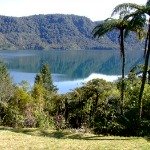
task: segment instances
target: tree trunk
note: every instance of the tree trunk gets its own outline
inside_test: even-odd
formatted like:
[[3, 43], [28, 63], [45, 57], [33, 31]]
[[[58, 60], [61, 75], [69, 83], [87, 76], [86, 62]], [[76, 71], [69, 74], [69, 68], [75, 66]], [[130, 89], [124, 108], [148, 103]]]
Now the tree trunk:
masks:
[[148, 83], [150, 86], [150, 68], [148, 71]]
[[[149, 39], [150, 36], [148, 36], [148, 49], [145, 56], [145, 62], [143, 71], [142, 80], [140, 91], [139, 96], [139, 122], [141, 120], [142, 112], [142, 102], [143, 104], [142, 99], [143, 94], [146, 81], [147, 76], [146, 78], [148, 67], [149, 62], [150, 48], [150, 37]], [[149, 18], [148, 33], [149, 35], [150, 33], [150, 18]]]
[[123, 34], [124, 30], [122, 28], [120, 31], [120, 48], [122, 60], [122, 73], [121, 88], [121, 114], [123, 115], [124, 100], [124, 92], [125, 86], [124, 82], [125, 74], [125, 57], [124, 42], [124, 32]]

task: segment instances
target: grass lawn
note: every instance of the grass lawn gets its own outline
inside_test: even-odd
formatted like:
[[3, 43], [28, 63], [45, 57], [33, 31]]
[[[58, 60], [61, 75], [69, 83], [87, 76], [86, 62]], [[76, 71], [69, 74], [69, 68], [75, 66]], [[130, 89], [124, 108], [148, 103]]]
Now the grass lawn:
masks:
[[145, 138], [135, 137], [128, 137], [108, 136], [96, 135], [88, 133], [82, 133], [65, 130], [65, 131], [46, 130], [34, 129], [15, 129], [3, 127], [0, 127], [0, 150], [53, 150], [150, 150], [150, 138], [146, 137]]

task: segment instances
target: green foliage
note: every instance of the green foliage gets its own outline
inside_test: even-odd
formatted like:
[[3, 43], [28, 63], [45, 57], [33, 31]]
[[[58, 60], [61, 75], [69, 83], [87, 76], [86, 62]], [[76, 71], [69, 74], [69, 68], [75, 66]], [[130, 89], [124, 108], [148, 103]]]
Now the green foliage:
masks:
[[48, 128], [52, 123], [51, 119], [47, 110], [47, 104], [46, 97], [47, 97], [49, 92], [47, 92], [45, 88], [40, 84], [35, 84], [31, 93], [32, 93], [32, 97], [34, 98], [34, 102], [35, 106], [34, 113], [36, 120], [36, 127], [44, 128]]
[[34, 105], [34, 100], [29, 93], [28, 93], [22, 88], [16, 87], [15, 92], [14, 90], [14, 95], [11, 99], [8, 104], [8, 106], [6, 110], [6, 114], [3, 120], [4, 124], [15, 127], [34, 127], [36, 122], [35, 120], [34, 111], [35, 106]]
[[[74, 127], [78, 128], [82, 126], [93, 127], [94, 125], [94, 119], [99, 108], [101, 108], [101, 105], [108, 99], [115, 96], [114, 95], [112, 92], [112, 87], [114, 86], [110, 83], [105, 82], [107, 81], [96, 79], [92, 79], [94, 80], [90, 81], [82, 87], [80, 88], [78, 88], [68, 95], [67, 99], [69, 112], [68, 115], [68, 121], [69, 121], [71, 126]], [[114, 89], [113, 91], [115, 91]]]
[[4, 63], [0, 61], [0, 124], [2, 123], [6, 113], [6, 110], [8, 106], [8, 104], [11, 98], [13, 97], [14, 93], [14, 87], [12, 83], [12, 81], [6, 67]]
[[[98, 41], [93, 39], [91, 35], [91, 33], [92, 29], [95, 25], [96, 24], [89, 19], [85, 17], [78, 16], [72, 15], [60, 15], [57, 14], [53, 15], [37, 15], [26, 17], [19, 17], [21, 18], [12, 17], [0, 16], [0, 30], [1, 36], [3, 40], [1, 40], [0, 49], [33, 49], [38, 50], [47, 49], [45, 50], [52, 49], [74, 49], [72, 50], [81, 49], [98, 49], [102, 48], [104, 44], [101, 45]], [[111, 40], [108, 40], [109, 43], [112, 43]], [[106, 48], [108, 47], [105, 43]]]
[[0, 61], [0, 94], [1, 92], [0, 97], [0, 103], [3, 103], [8, 102], [13, 94], [13, 86], [12, 81], [6, 67], [4, 63]]
[[[36, 75], [35, 79], [35, 83], [32, 90], [32, 97], [34, 98], [36, 106], [35, 110], [36, 124], [37, 127], [46, 128], [50, 126], [50, 125], [54, 125], [53, 122], [54, 122], [52, 118], [53, 118], [56, 112], [55, 110], [57, 110], [58, 102], [56, 105], [57, 99], [55, 98], [55, 94], [57, 97], [56, 90], [57, 90], [56, 88], [53, 84], [51, 76], [51, 73], [49, 69], [48, 64], [47, 66], [46, 64], [42, 66], [40, 72]], [[52, 100], [55, 99], [55, 101]]]
[[53, 118], [48, 115], [45, 111], [41, 111], [40, 109], [40, 112], [37, 108], [36, 111], [34, 113], [36, 121], [36, 127], [44, 129], [46, 129], [50, 127], [53, 127], [54, 126], [53, 119]]
[[[130, 74], [128, 78], [125, 79], [126, 86], [125, 87], [125, 93], [124, 112], [123, 116], [121, 113], [120, 106], [120, 99], [119, 89], [119, 83], [110, 83], [99, 79], [95, 79], [90, 81], [81, 88], [77, 88], [72, 92], [65, 95], [64, 100], [61, 104], [62, 108], [61, 107], [61, 112], [66, 120], [68, 126], [74, 128], [82, 128], [87, 129], [87, 128], [91, 129], [96, 133], [102, 134], [125, 135], [127, 136], [132, 135], [146, 135], [150, 133], [146, 130], [148, 129], [144, 130], [144, 126], [145, 128], [149, 128], [149, 123], [150, 118], [149, 114], [149, 103], [150, 101], [148, 89], [149, 89], [149, 84], [146, 85], [146, 90], [144, 94], [144, 98], [143, 109], [144, 107], [143, 116], [143, 123], [138, 125], [138, 97], [137, 93], [139, 92], [140, 84], [141, 83], [140, 78], [136, 77], [134, 74]], [[67, 106], [66, 104], [67, 101]]]
[[35, 84], [39, 84], [40, 85], [44, 87], [42, 88], [46, 88], [44, 89], [50, 92], [55, 92], [56, 91], [56, 87], [54, 86], [52, 81], [51, 74], [49, 67], [46, 63], [45, 65], [42, 66], [39, 74], [36, 75], [35, 80]]
[[128, 9], [128, 13], [124, 16], [124, 20], [126, 20], [130, 18], [130, 25], [133, 27], [139, 26], [140, 28], [144, 28], [144, 27], [146, 24], [147, 26], [146, 36], [144, 51], [145, 60], [144, 65], [142, 77], [141, 88], [140, 87], [139, 98], [138, 104], [139, 110], [139, 123], [141, 120], [143, 108], [142, 107], [143, 103], [143, 99], [142, 99], [145, 86], [147, 78], [146, 76], [147, 76], [149, 62], [150, 50], [150, 40], [149, 36], [150, 32], [150, 27], [149, 23], [150, 23], [148, 20], [148, 26], [147, 23], [147, 15], [150, 19], [150, 10], [149, 4], [150, 6], [150, 1], [148, 0], [146, 4], [144, 5], [139, 5], [132, 3], [124, 3], [119, 5], [115, 7], [113, 13], [119, 13], [119, 14], [124, 11], [127, 11]]
[[69, 93], [62, 95], [57, 94], [57, 92], [49, 90], [49, 85], [44, 83], [53, 83], [48, 81], [52, 78], [47, 78], [51, 74], [45, 69], [41, 69], [40, 73], [38, 74], [40, 78], [36, 78], [36, 82], [33, 87], [31, 91], [29, 91], [29, 86], [25, 81], [20, 84], [19, 87], [16, 86], [13, 91], [13, 94], [8, 101], [0, 104], [6, 104], [1, 106], [1, 124], [14, 127], [33, 127], [46, 128], [53, 127], [59, 130], [66, 128], [80, 128], [84, 131], [91, 130], [98, 134], [108, 134], [129, 136], [132, 135], [150, 135], [150, 123], [149, 125], [150, 119], [150, 95], [149, 93], [150, 85], [146, 84], [143, 97], [143, 119], [139, 125], [138, 122], [138, 94], [141, 82], [140, 78], [136, 76], [134, 72], [130, 72], [127, 78], [125, 78], [125, 89], [124, 114], [121, 114], [120, 105], [120, 80], [117, 81], [117, 83], [111, 83], [101, 79], [94, 79], [88, 82], [81, 87], [76, 89]]
[[[99, 22], [93, 22], [89, 19], [85, 17], [72, 15], [64, 15], [56, 14], [54, 15], [37, 15], [26, 17], [22, 17], [18, 18], [14, 17], [0, 16], [0, 27], [1, 39], [0, 49], [12, 50], [21, 49], [32, 49], [36, 50], [47, 49], [45, 50], [54, 49], [66, 49], [70, 50], [89, 49], [117, 49], [117, 41], [119, 40], [115, 38], [119, 35], [114, 31], [99, 40], [93, 39], [91, 34], [92, 30], [97, 24]], [[130, 35], [132, 36], [127, 40], [128, 49], [133, 49], [141, 47], [141, 43], [136, 40], [134, 35]]]

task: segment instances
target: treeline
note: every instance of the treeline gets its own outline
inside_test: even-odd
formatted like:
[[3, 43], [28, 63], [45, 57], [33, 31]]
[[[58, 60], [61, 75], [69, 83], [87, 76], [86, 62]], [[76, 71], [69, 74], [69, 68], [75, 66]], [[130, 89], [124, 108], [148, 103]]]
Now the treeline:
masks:
[[150, 91], [149, 93], [150, 85], [148, 79], [144, 90], [143, 101], [143, 108], [142, 119], [139, 125], [138, 114], [138, 94], [141, 82], [141, 78], [136, 76], [136, 72], [134, 71], [130, 72], [128, 76], [125, 80], [125, 86], [124, 115], [121, 114], [121, 106], [120, 95], [121, 79], [114, 83], [107, 82], [103, 80], [99, 79], [94, 79], [85, 84], [81, 87], [75, 89], [71, 92], [61, 95], [57, 93], [57, 88], [53, 84], [51, 78], [51, 74], [48, 65], [42, 65], [40, 72], [36, 76], [34, 85], [31, 89], [28, 84], [24, 81], [18, 85], [14, 85], [4, 64], [1, 61], [0, 66], [0, 125], [6, 126], [17, 127], [34, 127], [47, 128], [51, 127], [55, 128], [59, 130], [67, 128], [71, 128], [82, 129], [82, 131], [89, 131], [94, 132], [98, 134], [107, 134], [127, 136], [136, 135], [144, 136], [150, 134]]
[[[100, 39], [94, 39], [91, 33], [93, 29], [99, 22], [93, 22], [89, 19], [85, 17], [73, 15], [64, 15], [57, 14], [53, 15], [37, 15], [26, 17], [14, 17], [0, 16], [0, 49], [13, 50], [24, 50], [30, 49], [39, 50], [46, 49], [48, 50], [53, 49], [76, 50], [85, 49], [83, 50], [90, 49], [101, 49], [105, 50], [110, 49], [116, 49], [118, 46], [117, 41], [118, 35], [119, 34], [113, 31]], [[134, 34], [127, 39], [126, 43], [128, 49], [138, 49], [141, 47], [141, 43], [137, 41]]]

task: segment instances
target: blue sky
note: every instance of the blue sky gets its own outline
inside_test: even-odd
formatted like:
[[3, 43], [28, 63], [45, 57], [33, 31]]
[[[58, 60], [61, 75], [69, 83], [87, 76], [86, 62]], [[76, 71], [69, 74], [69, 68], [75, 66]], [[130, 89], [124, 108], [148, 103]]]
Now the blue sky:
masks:
[[82, 16], [85, 16], [93, 20], [93, 21], [102, 20], [107, 18], [111, 16], [110, 15], [114, 7], [120, 3], [129, 2], [140, 4], [145, 4], [147, 0], [0, 0], [0, 15], [12, 16], [16, 16], [18, 17], [23, 16], [27, 16], [37, 14], [63, 14], [74, 14]]

